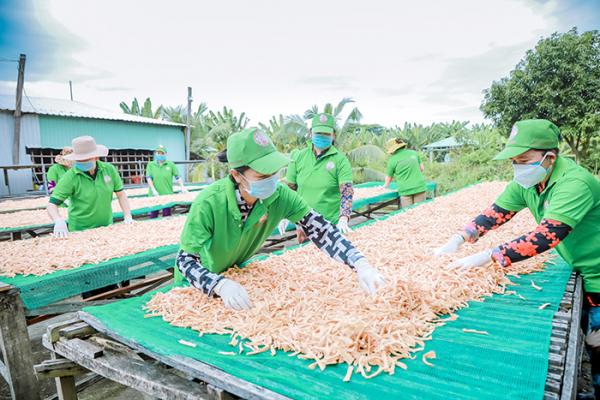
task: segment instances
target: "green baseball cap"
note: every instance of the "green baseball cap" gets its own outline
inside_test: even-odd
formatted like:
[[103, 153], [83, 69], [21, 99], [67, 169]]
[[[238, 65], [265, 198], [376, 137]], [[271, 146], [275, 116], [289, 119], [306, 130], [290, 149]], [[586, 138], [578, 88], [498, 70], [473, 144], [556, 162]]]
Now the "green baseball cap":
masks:
[[155, 150], [155, 152], [160, 151], [165, 153], [166, 155], [167, 151], [167, 148], [162, 145], [158, 145]]
[[335, 122], [333, 116], [329, 114], [325, 113], [321, 113], [314, 116], [312, 122], [312, 133], [322, 133], [333, 134], [335, 127]]
[[518, 156], [531, 149], [553, 149], [558, 147], [559, 131], [558, 127], [548, 120], [539, 119], [537, 120], [525, 120], [516, 122], [512, 129], [506, 148], [492, 160], [498, 160], [509, 159]]
[[232, 168], [236, 168], [244, 166], [248, 166], [253, 169], [262, 174], [272, 174], [291, 163], [291, 159], [277, 151], [271, 139], [263, 132], [258, 128], [253, 127], [245, 129], [230, 136], [227, 141], [227, 158], [229, 163]]

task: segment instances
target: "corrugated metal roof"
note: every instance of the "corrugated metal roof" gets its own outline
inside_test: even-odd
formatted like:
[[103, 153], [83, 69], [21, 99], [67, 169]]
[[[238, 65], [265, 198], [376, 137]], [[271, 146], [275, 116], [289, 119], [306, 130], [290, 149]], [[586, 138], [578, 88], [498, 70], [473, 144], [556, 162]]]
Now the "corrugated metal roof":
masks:
[[[45, 115], [49, 115], [98, 119], [123, 121], [162, 125], [166, 125], [184, 127], [185, 125], [171, 122], [122, 113], [115, 112], [98, 107], [79, 102], [60, 99], [28, 97], [23, 97], [22, 104], [22, 113], [29, 113]], [[11, 95], [0, 95], [0, 110], [15, 111], [15, 96]]]
[[450, 137], [445, 139], [423, 146], [421, 147], [424, 148], [437, 148], [456, 147], [460, 147], [463, 145], [457, 141], [454, 137]]

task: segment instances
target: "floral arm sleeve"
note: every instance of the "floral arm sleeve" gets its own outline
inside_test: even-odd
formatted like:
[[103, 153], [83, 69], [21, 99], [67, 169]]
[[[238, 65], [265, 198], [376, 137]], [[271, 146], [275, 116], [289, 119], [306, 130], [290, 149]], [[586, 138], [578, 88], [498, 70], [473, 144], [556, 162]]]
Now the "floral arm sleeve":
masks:
[[298, 187], [298, 185], [297, 184], [293, 184], [286, 182], [287, 186], [291, 189], [295, 191], [297, 191]]
[[505, 210], [494, 203], [493, 205], [484, 211], [465, 227], [461, 230], [468, 234], [470, 242], [474, 243], [481, 237], [491, 230], [496, 229], [511, 219], [517, 212]]
[[339, 185], [341, 198], [340, 209], [340, 216], [348, 216], [349, 220], [352, 209], [353, 203], [353, 196], [354, 192], [352, 183], [346, 183]]
[[571, 232], [572, 228], [568, 225], [558, 221], [547, 219], [543, 219], [535, 230], [512, 241], [492, 249], [493, 258], [499, 263], [504, 266], [509, 266], [514, 262], [521, 261], [540, 254], [553, 248], [561, 242]]

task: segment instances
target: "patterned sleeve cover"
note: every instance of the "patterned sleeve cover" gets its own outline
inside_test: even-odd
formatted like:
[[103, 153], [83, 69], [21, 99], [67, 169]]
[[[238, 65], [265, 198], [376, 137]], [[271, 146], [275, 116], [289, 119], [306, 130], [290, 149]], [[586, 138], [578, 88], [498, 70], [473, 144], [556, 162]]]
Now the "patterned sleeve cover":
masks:
[[351, 213], [353, 204], [353, 196], [354, 192], [352, 183], [346, 183], [339, 185], [341, 198], [340, 209], [340, 216], [347, 215], [349, 218]]
[[[572, 229], [569, 225], [556, 221], [547, 219], [543, 219], [535, 230], [512, 241], [492, 249], [493, 258], [500, 264], [504, 266], [510, 266], [513, 262], [517, 262], [535, 256], [553, 248], [557, 245], [570, 233]], [[515, 212], [506, 210], [494, 204], [461, 230], [469, 235], [469, 241], [473, 243], [492, 229], [496, 229], [511, 219], [517, 213]]]
[[296, 224], [318, 248], [329, 256], [337, 261], [347, 264], [354, 270], [354, 265], [357, 260], [365, 257], [362, 253], [351, 244], [349, 240], [344, 237], [337, 227], [327, 220], [320, 214], [312, 210], [307, 214]]

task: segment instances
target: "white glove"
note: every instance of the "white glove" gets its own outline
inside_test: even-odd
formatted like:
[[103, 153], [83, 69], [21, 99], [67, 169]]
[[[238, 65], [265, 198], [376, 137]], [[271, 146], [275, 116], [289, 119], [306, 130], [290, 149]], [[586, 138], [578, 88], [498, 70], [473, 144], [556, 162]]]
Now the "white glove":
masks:
[[278, 229], [281, 236], [284, 236], [287, 228], [289, 226], [290, 222], [289, 220], [285, 219], [283, 219], [278, 225]]
[[159, 194], [157, 190], [153, 188], [152, 190], [153, 196], [159, 196]]
[[383, 286], [389, 283], [379, 272], [372, 267], [366, 258], [359, 258], [354, 265], [358, 275], [359, 282], [361, 286], [366, 293], [371, 295], [375, 298], [377, 291], [376, 285]]
[[346, 234], [347, 233], [352, 232], [352, 230], [348, 225], [348, 221], [344, 218], [340, 218], [340, 219], [337, 225], [338, 230], [340, 230], [342, 234]]
[[130, 214], [129, 216], [125, 216], [123, 222], [125, 224], [131, 225], [135, 223], [136, 223], [136, 220], [135, 222]]
[[65, 199], [63, 203], [68, 206], [69, 204], [69, 200], [67, 199]]
[[186, 188], [182, 187], [181, 188], [181, 193], [186, 194], [190, 193], [189, 192]]
[[444, 245], [440, 247], [433, 249], [429, 253], [436, 256], [440, 256], [445, 253], [450, 253], [458, 250], [461, 244], [465, 242], [465, 238], [460, 234], [457, 233], [451, 237], [449, 241]]
[[474, 267], [482, 266], [492, 261], [492, 249], [487, 249], [479, 253], [460, 259], [452, 263], [445, 267], [447, 269], [458, 269], [459, 271], [463, 271], [468, 269]]
[[54, 227], [54, 237], [59, 238], [67, 238], [68, 236], [68, 230], [66, 222], [62, 219], [58, 219], [53, 222], [55, 222]]
[[237, 282], [226, 279], [222, 279], [217, 285], [214, 290], [222, 299], [226, 307], [234, 309], [238, 311], [244, 310], [249, 311], [253, 306], [248, 294], [244, 287]]

